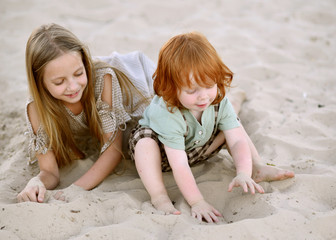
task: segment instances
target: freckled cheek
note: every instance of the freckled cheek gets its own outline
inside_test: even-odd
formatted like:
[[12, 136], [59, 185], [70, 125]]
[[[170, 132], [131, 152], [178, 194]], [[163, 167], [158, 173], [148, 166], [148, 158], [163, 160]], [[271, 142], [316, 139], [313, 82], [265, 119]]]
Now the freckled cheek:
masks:
[[80, 84], [84, 87], [86, 87], [88, 83], [88, 81], [86, 77], [82, 79], [81, 78]]
[[214, 100], [217, 96], [217, 89], [216, 89], [214, 90], [213, 90], [211, 94], [211, 98]]
[[61, 88], [55, 88], [57, 89], [53, 89], [49, 90], [49, 92], [53, 97], [58, 99], [60, 96], [64, 95], [65, 89]]

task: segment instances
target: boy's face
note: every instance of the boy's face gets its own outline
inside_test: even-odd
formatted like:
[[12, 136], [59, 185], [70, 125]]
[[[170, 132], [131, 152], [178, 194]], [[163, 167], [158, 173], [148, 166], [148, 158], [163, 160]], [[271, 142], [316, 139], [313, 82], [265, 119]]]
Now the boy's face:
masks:
[[203, 112], [206, 108], [210, 106], [212, 102], [216, 99], [217, 95], [217, 84], [214, 83], [214, 84], [208, 87], [202, 87], [198, 85], [194, 79], [194, 78], [191, 74], [191, 85], [190, 87], [186, 86], [181, 89], [178, 93], [178, 98], [180, 102], [185, 108], [190, 110], [190, 111], [194, 116], [198, 115]]

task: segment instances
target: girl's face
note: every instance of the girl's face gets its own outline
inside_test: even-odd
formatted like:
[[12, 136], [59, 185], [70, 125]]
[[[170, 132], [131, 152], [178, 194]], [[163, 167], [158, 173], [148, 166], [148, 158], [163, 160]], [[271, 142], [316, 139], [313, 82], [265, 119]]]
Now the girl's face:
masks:
[[51, 61], [46, 65], [43, 77], [43, 81], [45, 86], [49, 92], [53, 97], [62, 101], [65, 105], [69, 107], [79, 102], [82, 96], [84, 90], [87, 85], [87, 77], [85, 68], [80, 53], [72, 51], [64, 54]]
[[206, 108], [210, 106], [217, 96], [217, 84], [214, 83], [214, 84], [208, 87], [202, 87], [198, 85], [192, 76], [191, 75], [191, 80], [192, 84], [191, 87], [185, 87], [181, 89], [178, 93], [178, 98], [181, 104], [192, 113], [195, 117], [200, 115]]

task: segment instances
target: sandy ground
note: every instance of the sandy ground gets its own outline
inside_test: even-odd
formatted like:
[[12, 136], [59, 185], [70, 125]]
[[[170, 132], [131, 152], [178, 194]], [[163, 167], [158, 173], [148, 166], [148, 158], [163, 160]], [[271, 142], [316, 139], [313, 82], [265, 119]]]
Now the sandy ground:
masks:
[[[336, 55], [336, 1], [300, 0], [266, 1], [258, 0], [212, 1], [204, 0], [166, 1], [144, 0], [85, 1], [0, 0], [0, 7], [0, 182], [0, 239], [250, 239], [336, 239], [335, 223], [336, 219], [336, 81], [335, 77]], [[136, 50], [142, 51], [155, 62], [161, 45], [175, 34], [195, 30], [205, 34], [235, 75], [233, 84], [245, 90], [247, 97], [240, 115], [243, 123], [265, 162], [283, 168], [295, 171], [296, 178], [279, 182], [261, 183], [267, 193], [254, 195], [243, 194], [240, 188], [228, 194], [227, 187], [234, 174], [231, 159], [226, 152], [202, 165], [195, 167], [193, 171], [201, 191], [212, 204], [223, 213], [224, 217], [219, 224], [201, 223], [191, 217], [189, 208], [177, 188], [171, 173], [165, 173], [164, 178], [171, 197], [182, 212], [181, 216], [164, 216], [155, 211], [132, 163], [125, 161], [126, 171], [122, 176], [112, 175], [91, 192], [75, 192], [69, 202], [33, 203], [16, 203], [15, 197], [23, 188], [28, 180], [38, 172], [37, 166], [27, 166], [24, 108], [27, 96], [27, 87], [24, 62], [25, 44], [32, 30], [43, 23], [55, 22], [71, 30], [88, 45], [93, 55], [108, 55], [114, 51], [125, 53]], [[93, 158], [89, 158], [63, 170], [60, 188], [68, 186], [92, 165]]]

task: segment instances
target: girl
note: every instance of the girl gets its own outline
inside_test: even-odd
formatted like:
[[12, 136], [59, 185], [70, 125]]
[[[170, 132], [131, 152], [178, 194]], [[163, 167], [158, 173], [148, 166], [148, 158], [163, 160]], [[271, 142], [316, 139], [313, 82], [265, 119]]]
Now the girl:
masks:
[[[37, 158], [40, 170], [39, 174], [30, 180], [26, 186], [17, 196], [19, 202], [26, 201], [43, 202], [46, 194], [46, 189], [54, 189], [59, 183], [60, 179], [59, 168], [73, 163], [75, 159], [80, 159], [84, 157], [88, 146], [96, 143], [100, 148], [100, 156], [90, 169], [71, 186], [89, 190], [94, 188], [106, 178], [115, 168], [121, 160], [122, 154], [122, 134], [130, 120], [140, 118], [152, 95], [152, 80], [151, 76], [154, 71], [154, 66], [144, 55], [136, 52], [125, 56], [116, 55], [104, 59], [124, 70], [124, 73], [102, 61], [93, 62], [87, 49], [71, 32], [56, 24], [42, 26], [32, 33], [27, 43], [26, 50], [26, 67], [31, 98], [28, 102], [26, 111], [28, 127], [30, 161], [33, 162]], [[133, 71], [127, 72], [127, 61], [129, 61]], [[124, 74], [128, 74], [129, 78]]]
[[169, 198], [162, 179], [162, 171], [172, 170], [176, 182], [186, 201], [191, 207], [192, 216], [200, 220], [204, 219], [208, 222], [217, 222], [220, 214], [215, 208], [205, 201], [197, 186], [191, 171], [190, 166], [206, 160], [218, 152], [225, 145], [233, 158], [237, 174], [228, 187], [229, 192], [234, 187], [241, 186], [246, 193], [249, 189], [253, 195], [256, 191], [263, 193], [263, 188], [255, 182], [285, 179], [294, 176], [293, 172], [283, 170], [260, 164], [260, 158], [254, 146], [241, 125], [231, 104], [225, 96], [226, 90], [231, 84], [233, 74], [221, 60], [213, 47], [204, 36], [198, 33], [189, 33], [176, 36], [169, 40], [160, 51], [157, 68], [153, 76], [155, 95], [151, 103], [147, 108], [138, 126], [133, 130], [130, 140], [130, 148], [139, 174], [155, 208], [168, 214], [180, 214]]

